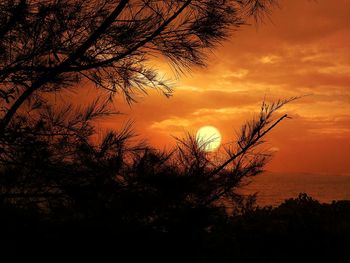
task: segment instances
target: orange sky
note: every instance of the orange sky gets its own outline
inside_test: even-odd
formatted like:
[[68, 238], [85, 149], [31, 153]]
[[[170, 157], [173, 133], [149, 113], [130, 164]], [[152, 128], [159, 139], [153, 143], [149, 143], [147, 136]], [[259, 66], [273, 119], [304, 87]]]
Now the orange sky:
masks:
[[[268, 138], [268, 145], [275, 150], [274, 157], [266, 169], [271, 171], [286, 172], [302, 172], [336, 174], [350, 174], [350, 100], [350, 0], [320, 0], [316, 1], [300, 0], [285, 0], [280, 2], [280, 7], [272, 11], [271, 20], [260, 26], [244, 27], [210, 55], [208, 61], [208, 67], [204, 69], [194, 68], [192, 72], [175, 80], [175, 92], [173, 97], [168, 99], [156, 92], [151, 92], [130, 108], [123, 102], [116, 101], [114, 106], [127, 114], [123, 117], [110, 118], [104, 121], [108, 126], [113, 127], [129, 118], [135, 121], [135, 130], [152, 144], [162, 148], [175, 142], [171, 135], [182, 136], [186, 131], [195, 132], [200, 126], [213, 125], [221, 131], [224, 142], [233, 141], [235, 132], [246, 118], [250, 118], [258, 110], [265, 93], [268, 100], [308, 94], [312, 95], [292, 103], [278, 113], [287, 112], [293, 119], [285, 121], [273, 130]], [[166, 72], [171, 72], [162, 65], [156, 65]], [[169, 79], [175, 77], [168, 74]]]

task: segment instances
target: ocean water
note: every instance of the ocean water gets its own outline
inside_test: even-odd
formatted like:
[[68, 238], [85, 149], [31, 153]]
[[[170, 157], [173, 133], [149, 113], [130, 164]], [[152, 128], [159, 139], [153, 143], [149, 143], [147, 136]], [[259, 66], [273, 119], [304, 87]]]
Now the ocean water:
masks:
[[350, 175], [326, 175], [304, 174], [293, 174], [271, 173], [265, 173], [255, 177], [249, 185], [244, 187], [242, 191], [245, 193], [258, 193], [257, 200], [258, 205], [262, 206], [269, 205], [276, 206], [285, 200], [285, 199], [297, 197], [299, 193], [306, 193], [313, 198], [316, 199], [322, 203], [330, 203], [334, 200], [350, 200]]

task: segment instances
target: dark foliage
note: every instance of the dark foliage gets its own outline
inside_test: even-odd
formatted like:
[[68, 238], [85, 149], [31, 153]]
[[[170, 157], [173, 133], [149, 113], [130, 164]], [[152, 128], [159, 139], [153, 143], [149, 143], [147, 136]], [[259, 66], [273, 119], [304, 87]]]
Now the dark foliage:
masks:
[[182, 70], [194, 65], [204, 65], [205, 50], [212, 47], [229, 34], [230, 28], [236, 28], [245, 23], [251, 15], [257, 19], [274, 1], [270, 0], [224, 1], [199, 0], [177, 1], [111, 0], [71, 1], [67, 0], [53, 1], [10, 0], [0, 3], [1, 18], [0, 31], [1, 48], [0, 65], [0, 98], [2, 114], [0, 122], [0, 197], [4, 203], [41, 213], [51, 217], [57, 215], [90, 218], [116, 209], [124, 217], [151, 222], [162, 219], [170, 208], [209, 207], [223, 198], [239, 203], [243, 200], [235, 191], [243, 179], [260, 173], [269, 156], [256, 150], [263, 136], [286, 116], [274, 121], [271, 114], [288, 101], [281, 101], [271, 106], [264, 104], [259, 117], [243, 127], [238, 143], [228, 150], [224, 163], [214, 163], [210, 160], [192, 137], [179, 142], [179, 147], [170, 153], [161, 152], [141, 144], [130, 143], [132, 135], [128, 126], [121, 132], [109, 132], [99, 143], [94, 140], [95, 133], [92, 121], [99, 117], [108, 115], [107, 102], [97, 101], [83, 111], [76, 107], [60, 105], [55, 109], [45, 95], [73, 87], [85, 79], [113, 93], [122, 92], [130, 102], [136, 90], [143, 92], [151, 85], [167, 94], [172, 90], [157, 75], [155, 70], [148, 67], [147, 61], [158, 53], [165, 57], [178, 69]]
[[147, 225], [165, 220], [184, 210], [193, 208], [206, 209], [213, 207], [224, 207], [229, 203], [238, 209], [245, 200], [243, 196], [237, 193], [237, 189], [250, 178], [262, 172], [264, 166], [269, 159], [269, 153], [260, 148], [264, 135], [288, 115], [284, 115], [275, 120], [273, 113], [290, 100], [286, 100], [269, 105], [264, 102], [259, 116], [243, 126], [236, 143], [228, 146], [220, 159], [211, 158], [203, 149], [205, 145], [199, 144], [192, 136], [178, 141], [177, 147], [169, 152], [163, 152], [133, 141], [133, 135], [130, 126], [119, 132], [108, 132], [99, 143], [91, 137], [95, 135], [92, 121], [96, 118], [108, 114], [103, 102], [102, 106], [96, 102], [84, 111], [75, 111], [70, 107], [58, 110], [48, 107], [41, 110], [38, 119], [23, 116], [19, 117], [16, 124], [9, 127], [12, 131], [9, 135], [1, 138], [0, 143], [4, 146], [0, 155], [0, 180], [1, 184], [0, 197], [6, 203], [19, 207], [28, 208], [51, 217], [62, 217], [66, 214], [72, 217], [94, 218], [117, 210], [123, 220], [138, 220]]
[[143, 0], [49, 0], [42, 1], [32, 0], [5, 0], [0, 3], [0, 104], [1, 108], [0, 123], [0, 134], [6, 133], [6, 128], [26, 102], [32, 102], [31, 107], [45, 101], [45, 93], [51, 93], [74, 87], [83, 80], [91, 81], [111, 94], [122, 93], [129, 103], [135, 99], [135, 93], [146, 93], [149, 87], [156, 88], [169, 97], [173, 90], [148, 63], [150, 58], [164, 56], [178, 71], [187, 70], [194, 65], [204, 65], [205, 52], [227, 36], [231, 30], [247, 23], [247, 19], [253, 16], [257, 18], [273, 4], [274, 0], [222, 0], [218, 1], [208, 0], [163, 0], [159, 1]]

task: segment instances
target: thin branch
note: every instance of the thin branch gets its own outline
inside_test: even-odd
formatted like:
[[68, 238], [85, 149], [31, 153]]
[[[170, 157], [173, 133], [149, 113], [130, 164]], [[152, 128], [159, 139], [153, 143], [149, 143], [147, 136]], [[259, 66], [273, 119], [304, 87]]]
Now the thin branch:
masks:
[[97, 68], [108, 65], [112, 63], [120, 60], [128, 56], [151, 41], [165, 30], [168, 25], [179, 16], [186, 7], [190, 4], [192, 0], [188, 0], [167, 20], [160, 25], [152, 34], [125, 52], [115, 57], [106, 60], [91, 64], [87, 65], [83, 65], [76, 67], [72, 67], [68, 70], [71, 72], [75, 72], [77, 71], [88, 70], [93, 68]]
[[238, 157], [246, 152], [250, 148], [254, 145], [271, 130], [280, 122], [284, 119], [288, 117], [288, 115], [286, 114], [281, 117], [273, 124], [266, 130], [258, 136], [248, 144], [237, 153], [235, 154], [221, 165], [210, 173], [210, 176], [212, 176], [218, 173], [223, 170], [226, 166], [232, 162]]

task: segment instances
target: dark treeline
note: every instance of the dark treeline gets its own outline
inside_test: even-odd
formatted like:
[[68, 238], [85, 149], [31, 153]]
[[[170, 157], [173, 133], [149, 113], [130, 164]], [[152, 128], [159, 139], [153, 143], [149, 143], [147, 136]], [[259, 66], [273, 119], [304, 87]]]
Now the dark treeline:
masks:
[[341, 262], [348, 257], [348, 247], [350, 240], [350, 201], [338, 201], [331, 204], [322, 204], [302, 193], [298, 198], [287, 200], [277, 207], [254, 208], [248, 205], [240, 215], [230, 216], [220, 209], [194, 209], [169, 212], [167, 218], [147, 226], [141, 222], [130, 220], [121, 222], [120, 216], [115, 210], [113, 214], [83, 220], [79, 219], [70, 219], [66, 221], [54, 220], [49, 221], [30, 213], [2, 205], [1, 210], [1, 256], [8, 262], [35, 260], [35, 262], [123, 262], [127, 261], [156, 262], [325, 262]]

